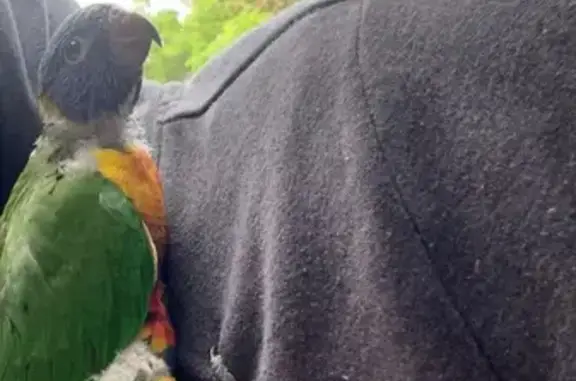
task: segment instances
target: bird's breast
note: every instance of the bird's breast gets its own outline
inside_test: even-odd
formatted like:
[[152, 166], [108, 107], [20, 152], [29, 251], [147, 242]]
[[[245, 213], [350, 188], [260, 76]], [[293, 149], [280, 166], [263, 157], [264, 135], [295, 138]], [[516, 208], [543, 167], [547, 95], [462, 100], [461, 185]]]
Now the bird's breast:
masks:
[[101, 174], [119, 187], [133, 203], [136, 209], [141, 215], [154, 241], [160, 260], [161, 260], [166, 239], [166, 219], [161, 181], [156, 164], [146, 149], [138, 146], [126, 146], [123, 151], [111, 149], [96, 149], [92, 153], [96, 161], [98, 170]]

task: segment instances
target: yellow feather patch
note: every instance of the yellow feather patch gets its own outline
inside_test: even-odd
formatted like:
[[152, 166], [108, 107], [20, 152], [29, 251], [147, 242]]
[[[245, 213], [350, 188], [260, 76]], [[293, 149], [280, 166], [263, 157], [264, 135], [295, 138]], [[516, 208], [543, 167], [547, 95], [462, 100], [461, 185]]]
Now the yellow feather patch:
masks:
[[146, 225], [148, 232], [156, 246], [158, 260], [161, 261], [166, 241], [166, 220], [162, 188], [156, 164], [144, 147], [129, 146], [123, 151], [111, 149], [98, 149], [91, 152], [97, 163], [97, 167], [100, 173], [114, 183], [131, 199]]
[[98, 170], [105, 177], [117, 185], [131, 200], [142, 217], [144, 229], [151, 245], [156, 267], [156, 284], [150, 299], [148, 314], [143, 328], [139, 336], [147, 342], [151, 350], [161, 356], [169, 348], [174, 347], [175, 337], [163, 300], [163, 284], [157, 278], [158, 265], [162, 260], [167, 239], [166, 219], [162, 189], [157, 167], [146, 149], [142, 147], [130, 146], [123, 151], [108, 149], [96, 149], [92, 153], [96, 160]]

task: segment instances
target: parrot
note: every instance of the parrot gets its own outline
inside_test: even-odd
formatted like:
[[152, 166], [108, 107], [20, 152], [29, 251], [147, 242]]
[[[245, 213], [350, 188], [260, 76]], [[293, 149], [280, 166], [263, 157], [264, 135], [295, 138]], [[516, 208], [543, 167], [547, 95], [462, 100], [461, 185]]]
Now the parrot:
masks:
[[145, 358], [151, 353], [158, 355], [174, 342], [173, 333], [163, 302], [158, 266], [162, 259], [167, 238], [163, 193], [158, 169], [140, 127], [131, 117], [142, 87], [144, 63], [148, 56], [153, 42], [162, 45], [158, 30], [145, 17], [115, 5], [100, 3], [81, 8], [67, 17], [51, 36], [39, 65], [37, 103], [43, 126], [29, 159], [12, 190], [0, 221], [0, 381], [59, 381], [172, 379], [167, 372], [155, 377], [151, 369], [135, 369], [134, 374], [114, 364], [136, 357], [142, 358], [148, 368], [156, 366]]

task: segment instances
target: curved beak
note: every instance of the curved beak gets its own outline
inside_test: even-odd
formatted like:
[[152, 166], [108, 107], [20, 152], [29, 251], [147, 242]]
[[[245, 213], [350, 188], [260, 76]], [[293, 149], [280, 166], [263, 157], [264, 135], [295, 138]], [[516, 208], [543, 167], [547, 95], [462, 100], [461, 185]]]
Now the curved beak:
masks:
[[127, 23], [129, 28], [133, 28], [133, 33], [137, 32], [142, 38], [146, 37], [155, 42], [158, 46], [162, 46], [162, 41], [158, 31], [156, 27], [146, 18], [134, 12], [125, 17], [125, 23]]
[[123, 63], [135, 65], [141, 65], [147, 57], [149, 52], [150, 46], [153, 41], [162, 47], [162, 41], [158, 31], [154, 25], [147, 19], [143, 16], [135, 12], [122, 12], [120, 13], [114, 13], [110, 15], [110, 43], [114, 55]]

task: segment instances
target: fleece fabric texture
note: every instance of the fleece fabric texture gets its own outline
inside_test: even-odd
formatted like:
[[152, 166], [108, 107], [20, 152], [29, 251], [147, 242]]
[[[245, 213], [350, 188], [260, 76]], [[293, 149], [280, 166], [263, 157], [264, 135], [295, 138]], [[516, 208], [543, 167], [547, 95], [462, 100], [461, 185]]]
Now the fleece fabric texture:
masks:
[[27, 160], [34, 141], [41, 129], [40, 121], [35, 106], [35, 90], [37, 83], [37, 67], [49, 37], [66, 16], [79, 6], [72, 0], [0, 0], [0, 169], [0, 213], [3, 208], [12, 186]]
[[145, 98], [139, 112], [158, 144], [156, 151], [164, 178], [171, 236], [166, 274], [171, 300], [169, 307], [178, 333], [178, 380], [183, 381], [210, 380], [214, 377], [208, 353], [213, 346], [236, 381], [404, 381], [457, 380], [480, 381], [562, 381], [576, 379], [576, 88], [576, 3], [562, 0], [351, 0], [301, 3], [249, 35], [184, 84], [171, 84]]

